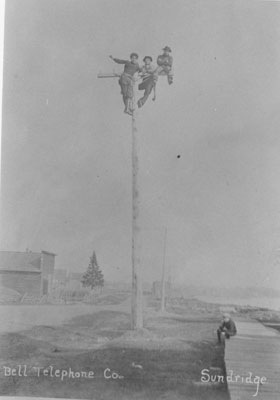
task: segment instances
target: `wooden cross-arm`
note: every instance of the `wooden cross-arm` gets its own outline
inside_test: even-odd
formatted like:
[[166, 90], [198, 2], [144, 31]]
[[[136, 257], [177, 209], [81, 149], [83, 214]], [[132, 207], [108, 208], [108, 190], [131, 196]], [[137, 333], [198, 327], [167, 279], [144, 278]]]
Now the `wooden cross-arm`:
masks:
[[119, 77], [122, 75], [119, 73], [111, 72], [113, 73], [98, 73], [98, 78], [114, 78]]

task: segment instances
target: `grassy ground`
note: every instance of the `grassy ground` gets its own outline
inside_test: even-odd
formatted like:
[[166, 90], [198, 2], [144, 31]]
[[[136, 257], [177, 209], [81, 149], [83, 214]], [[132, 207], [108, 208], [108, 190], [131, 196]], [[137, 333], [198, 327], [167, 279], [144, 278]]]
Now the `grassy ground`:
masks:
[[[61, 327], [39, 326], [26, 331], [1, 335], [0, 340], [1, 360], [0, 395], [39, 396], [95, 399], [102, 400], [116, 399], [131, 400], [141, 399], [150, 400], [164, 399], [173, 400], [229, 400], [226, 384], [201, 384], [201, 370], [213, 368], [221, 374], [225, 373], [223, 357], [223, 347], [216, 344], [215, 330], [219, 321], [219, 315], [202, 310], [191, 313], [187, 306], [176, 313], [174, 307], [167, 313], [161, 314], [150, 308], [146, 311], [145, 328], [137, 332], [130, 331], [130, 315], [123, 312], [109, 310], [76, 317]], [[75, 372], [85, 372], [94, 371], [94, 379], [65, 377], [62, 382], [61, 377], [34, 376], [35, 371], [32, 367], [48, 368], [52, 366], [58, 370], [71, 370]], [[15, 376], [4, 376], [3, 366], [15, 368]], [[19, 376], [18, 365], [26, 365], [28, 377]], [[110, 377], [113, 371], [124, 377], [114, 379]]]

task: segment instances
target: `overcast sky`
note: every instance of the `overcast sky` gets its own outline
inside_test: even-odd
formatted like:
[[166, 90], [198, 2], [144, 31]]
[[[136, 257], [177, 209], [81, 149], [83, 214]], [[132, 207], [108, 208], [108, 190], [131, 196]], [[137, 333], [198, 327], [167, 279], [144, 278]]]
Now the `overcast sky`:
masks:
[[139, 141], [142, 243], [144, 279], [159, 279], [163, 260], [164, 229], [167, 229], [166, 264], [173, 281], [188, 284], [243, 286], [279, 286], [280, 222], [280, 24], [280, 2], [245, 1], [123, 0], [8, 0], [6, 5], [3, 103], [1, 220], [1, 250], [23, 251], [28, 248], [34, 251], [46, 250], [57, 253], [56, 267], [84, 272], [93, 249], [107, 279], [131, 280], [131, 120], [124, 112], [117, 79], [97, 79], [98, 72], [122, 71], [122, 67], [112, 62], [107, 55], [126, 59], [133, 50], [140, 54], [140, 62], [146, 54], [155, 58], [166, 44], [172, 48], [175, 73], [174, 84], [169, 86], [165, 77], [160, 78], [156, 103], [150, 100], [136, 113]]

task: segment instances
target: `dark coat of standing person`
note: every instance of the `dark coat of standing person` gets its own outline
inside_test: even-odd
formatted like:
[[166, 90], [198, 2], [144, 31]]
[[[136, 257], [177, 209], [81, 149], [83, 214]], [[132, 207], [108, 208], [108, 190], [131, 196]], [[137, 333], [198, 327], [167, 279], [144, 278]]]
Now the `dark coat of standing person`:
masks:
[[138, 55], [135, 53], [131, 53], [130, 60], [126, 60], [115, 58], [110, 55], [109, 57], [115, 62], [119, 64], [124, 64], [124, 70], [119, 80], [119, 83], [121, 87], [121, 93], [123, 97], [123, 101], [125, 106], [124, 112], [132, 115], [133, 111], [133, 86], [134, 82], [133, 78], [135, 73], [140, 72], [140, 67], [138, 63]]

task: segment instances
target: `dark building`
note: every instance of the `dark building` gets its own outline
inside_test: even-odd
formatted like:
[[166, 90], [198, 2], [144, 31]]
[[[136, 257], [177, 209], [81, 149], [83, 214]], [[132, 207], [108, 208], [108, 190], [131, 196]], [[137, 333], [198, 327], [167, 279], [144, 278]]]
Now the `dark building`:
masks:
[[0, 251], [0, 286], [15, 290], [16, 291], [21, 294], [27, 293], [36, 296], [41, 296], [50, 292], [52, 285], [55, 260], [56, 254], [45, 251], [41, 251], [41, 253], [28, 251], [24, 252], [18, 252]]

